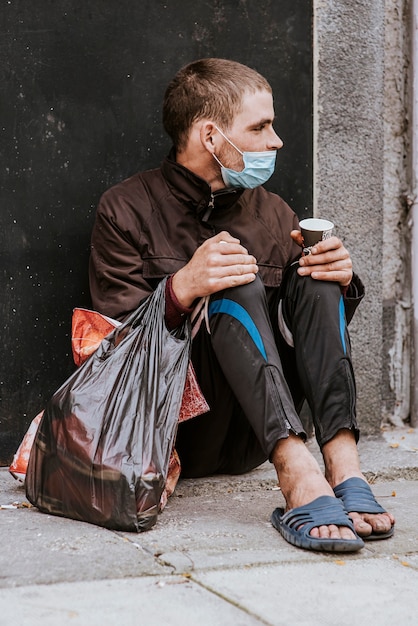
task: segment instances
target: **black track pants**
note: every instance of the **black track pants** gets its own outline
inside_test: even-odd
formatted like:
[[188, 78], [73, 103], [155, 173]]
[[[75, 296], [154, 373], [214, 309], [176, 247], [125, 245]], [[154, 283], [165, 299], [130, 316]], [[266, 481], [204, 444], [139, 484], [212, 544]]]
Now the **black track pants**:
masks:
[[290, 430], [306, 438], [298, 413], [306, 397], [311, 409], [318, 441], [321, 446], [344, 427], [357, 431], [355, 415], [355, 384], [350, 355], [350, 343], [345, 321], [343, 299], [338, 285], [301, 277], [296, 272], [296, 267], [290, 267], [280, 289], [266, 291], [258, 276], [254, 283], [220, 292], [211, 297], [209, 307], [210, 335], [203, 324], [192, 343], [192, 360], [201, 388], [211, 408], [210, 412], [179, 425], [176, 447], [181, 459], [183, 476], [197, 477], [215, 473], [241, 473], [254, 468], [269, 457], [279, 439], [287, 437]]

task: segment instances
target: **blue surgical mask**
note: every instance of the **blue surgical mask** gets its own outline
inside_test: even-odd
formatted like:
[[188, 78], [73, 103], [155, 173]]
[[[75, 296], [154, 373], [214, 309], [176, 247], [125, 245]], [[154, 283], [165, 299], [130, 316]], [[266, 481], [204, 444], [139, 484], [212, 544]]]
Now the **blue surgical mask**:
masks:
[[277, 150], [273, 150], [258, 152], [243, 152], [216, 126], [221, 135], [242, 155], [244, 163], [244, 170], [238, 171], [224, 167], [215, 154], [212, 154], [221, 167], [221, 174], [226, 187], [254, 188], [265, 183], [274, 173]]

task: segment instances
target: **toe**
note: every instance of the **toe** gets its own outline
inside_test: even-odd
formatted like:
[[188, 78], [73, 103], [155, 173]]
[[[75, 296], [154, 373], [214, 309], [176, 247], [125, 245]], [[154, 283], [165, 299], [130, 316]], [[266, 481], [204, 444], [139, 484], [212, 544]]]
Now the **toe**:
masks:
[[376, 515], [368, 514], [364, 514], [362, 517], [365, 523], [369, 524], [374, 532], [377, 534], [387, 533], [391, 528], [394, 522], [393, 516], [386, 513], [384, 514], [374, 514]]
[[319, 527], [315, 527], [311, 529], [309, 535], [314, 538], [319, 538], [320, 536], [320, 532]]
[[368, 522], [363, 519], [364, 516], [359, 514], [355, 512], [350, 512], [349, 515], [353, 522], [356, 533], [361, 537], [366, 537], [370, 535], [373, 531], [372, 526]]
[[328, 526], [329, 538], [334, 539], [341, 539], [342, 537], [341, 533], [341, 529], [337, 526], [333, 525]]
[[342, 527], [338, 530], [340, 530], [340, 534], [342, 539], [349, 540], [353, 540], [357, 539], [356, 535], [354, 534], [350, 528], [346, 527]]
[[392, 515], [387, 513], [381, 514], [361, 514], [354, 512], [350, 512], [349, 515], [352, 518], [357, 534], [362, 537], [367, 537], [373, 533], [378, 534], [383, 534], [389, 531], [394, 523], [394, 519]]
[[337, 527], [336, 527], [332, 525], [326, 526], [328, 525], [324, 525], [319, 527], [319, 534], [320, 538], [327, 539], [332, 537], [332, 534]]
[[330, 524], [332, 525], [325, 525], [311, 529], [310, 534], [311, 537], [325, 539], [337, 539], [352, 540], [356, 538], [354, 533], [349, 528], [344, 526], [340, 527]]
[[309, 535], [316, 538], [327, 539], [331, 537], [332, 530], [330, 529], [336, 528], [338, 528], [332, 525], [328, 526], [327, 525], [323, 525], [321, 526], [312, 528]]

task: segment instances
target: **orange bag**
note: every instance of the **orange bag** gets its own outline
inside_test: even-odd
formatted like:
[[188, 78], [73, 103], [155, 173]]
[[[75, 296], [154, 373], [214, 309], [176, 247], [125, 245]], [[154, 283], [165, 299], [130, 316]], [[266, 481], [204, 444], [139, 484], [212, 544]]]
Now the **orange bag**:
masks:
[[12, 462], [9, 468], [10, 472], [14, 478], [23, 482], [25, 479], [29, 458], [33, 443], [37, 430], [43, 414], [42, 410], [32, 421], [22, 441], [15, 454]]

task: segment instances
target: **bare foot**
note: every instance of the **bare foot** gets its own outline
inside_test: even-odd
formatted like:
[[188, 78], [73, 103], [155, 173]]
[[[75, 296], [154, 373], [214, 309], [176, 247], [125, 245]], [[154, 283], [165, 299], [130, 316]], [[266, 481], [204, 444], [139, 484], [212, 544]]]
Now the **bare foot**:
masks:
[[[272, 460], [277, 472], [281, 488], [288, 510], [307, 504], [319, 497], [325, 495], [335, 497], [332, 488], [323, 475], [318, 464], [301, 439], [291, 433], [288, 438], [279, 441], [273, 453]], [[330, 524], [311, 529], [310, 536], [317, 538], [325, 538], [355, 540], [355, 534], [347, 527]]]
[[[322, 451], [326, 469], [325, 476], [332, 489], [349, 478], [356, 477], [360, 478], [367, 483], [367, 480], [361, 471], [357, 447], [353, 434], [348, 430], [341, 430], [331, 441], [324, 445]], [[367, 537], [373, 533], [382, 534], [388, 532], [395, 523], [395, 517], [390, 513], [380, 513], [376, 514], [360, 513], [353, 511], [348, 511], [349, 514], [353, 521], [357, 534], [362, 537]]]

